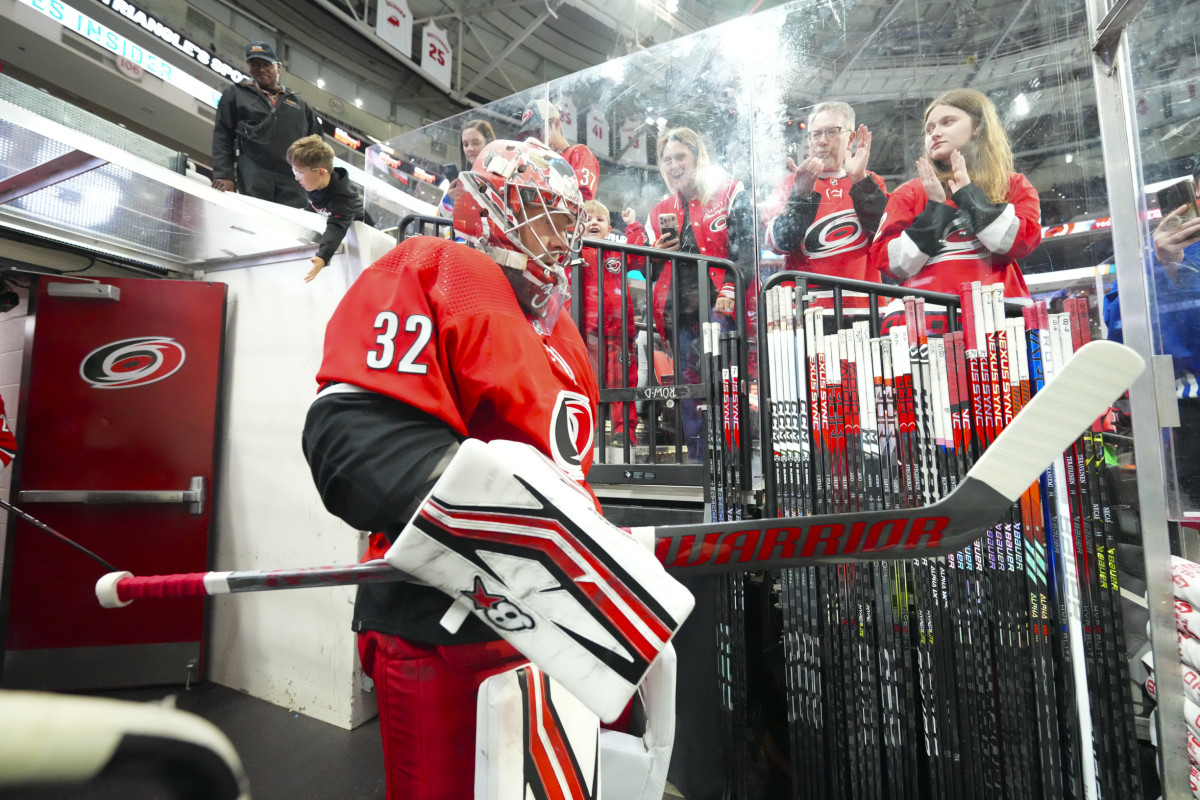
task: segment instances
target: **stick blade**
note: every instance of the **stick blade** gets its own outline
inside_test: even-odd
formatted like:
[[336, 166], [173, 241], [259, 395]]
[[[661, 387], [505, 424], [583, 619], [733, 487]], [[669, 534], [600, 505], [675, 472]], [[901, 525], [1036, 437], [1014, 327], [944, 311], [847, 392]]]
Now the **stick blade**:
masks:
[[1129, 347], [1109, 341], [1094, 341], [1077, 350], [1063, 368], [1022, 410], [984, 453], [971, 471], [970, 477], [979, 479], [1012, 501], [1016, 501], [1049, 465], [1081, 435], [1133, 382], [1145, 368], [1145, 361]]

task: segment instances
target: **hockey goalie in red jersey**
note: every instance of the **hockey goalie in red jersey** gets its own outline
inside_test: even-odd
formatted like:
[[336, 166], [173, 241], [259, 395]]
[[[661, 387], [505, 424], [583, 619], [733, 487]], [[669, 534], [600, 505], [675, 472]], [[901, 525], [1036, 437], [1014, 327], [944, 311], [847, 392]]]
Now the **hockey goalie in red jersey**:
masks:
[[[591, 462], [598, 396], [586, 348], [569, 315], [559, 313], [569, 298], [567, 265], [580, 254], [582, 199], [575, 174], [562, 157], [537, 143], [489, 142], [462, 178], [464, 191], [454, 208], [455, 228], [475, 238], [474, 247], [432, 237], [411, 237], [363, 272], [328, 322], [318, 393], [306, 420], [303, 447], [325, 507], [358, 530], [376, 531], [364, 560], [382, 557], [456, 454], [463, 439], [513, 440], [531, 445], [555, 463], [595, 502], [584, 479]], [[454, 601], [431, 586], [401, 582], [363, 584], [353, 613], [363, 667], [377, 685], [389, 798], [462, 800], [473, 796], [477, 687], [485, 678], [524, 662], [519, 653], [473, 615], [452, 633], [440, 623]]]

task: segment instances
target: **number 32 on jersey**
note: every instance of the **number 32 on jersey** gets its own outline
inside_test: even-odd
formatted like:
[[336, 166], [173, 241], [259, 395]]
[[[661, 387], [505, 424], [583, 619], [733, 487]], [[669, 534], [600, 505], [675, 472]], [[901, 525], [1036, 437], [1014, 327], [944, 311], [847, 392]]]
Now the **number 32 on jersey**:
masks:
[[368, 351], [366, 361], [368, 368], [380, 370], [391, 369], [394, 363], [397, 372], [423, 375], [428, 373], [428, 363], [419, 359], [432, 336], [433, 325], [430, 318], [424, 315], [414, 314], [407, 317], [403, 327], [404, 332], [415, 336], [402, 336], [399, 348], [396, 341], [400, 331], [400, 318], [394, 311], [380, 311], [375, 320], [374, 329], [379, 332], [376, 337], [377, 348]]

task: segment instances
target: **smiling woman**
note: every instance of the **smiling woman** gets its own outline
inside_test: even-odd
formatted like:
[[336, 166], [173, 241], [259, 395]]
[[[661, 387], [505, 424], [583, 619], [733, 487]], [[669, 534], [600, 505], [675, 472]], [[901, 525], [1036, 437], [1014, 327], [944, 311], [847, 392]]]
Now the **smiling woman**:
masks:
[[[724, 170], [711, 164], [705, 142], [693, 129], [680, 127], [666, 132], [658, 141], [659, 170], [671, 194], [653, 207], [648, 221], [649, 237], [657, 248], [733, 260], [752, 257], [751, 204], [741, 181], [729, 177]], [[721, 265], [707, 270], [712, 308], [699, 309], [699, 277], [694, 270], [681, 270], [676, 279], [668, 262], [660, 274], [652, 274], [656, 330], [662, 331], [670, 339], [675, 339], [674, 318], [678, 318], [678, 352], [686, 383], [700, 383], [699, 325], [715, 313], [720, 319], [731, 320], [734, 307], [734, 280]], [[700, 461], [700, 416], [694, 402], [683, 403], [683, 423], [690, 458]], [[669, 302], [677, 296], [679, 306], [674, 315], [668, 311]], [[679, 281], [678, 292], [671, 291], [674, 280]]]

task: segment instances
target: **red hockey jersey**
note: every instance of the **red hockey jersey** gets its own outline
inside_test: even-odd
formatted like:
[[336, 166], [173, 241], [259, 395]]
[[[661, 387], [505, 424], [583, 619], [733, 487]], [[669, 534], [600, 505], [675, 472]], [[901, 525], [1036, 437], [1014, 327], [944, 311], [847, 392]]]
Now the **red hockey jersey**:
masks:
[[586, 145], [578, 144], [564, 149], [561, 154], [574, 170], [581, 192], [585, 201], [590, 201], [595, 199], [598, 187], [599, 167], [598, 160]]
[[1041, 241], [1040, 200], [1035, 189], [1023, 175], [1015, 173], [1010, 177], [1007, 205], [993, 206], [988, 224], [976, 230], [969, 215], [948, 198], [945, 205], [958, 211], [946, 227], [937, 234], [937, 242], [924, 250], [908, 229], [929, 203], [920, 179], [914, 179], [901, 186], [892, 194], [871, 250], [871, 264], [882, 271], [886, 270], [901, 280], [903, 286], [954, 294], [963, 282], [979, 281], [985, 285], [1003, 282], [1006, 298], [1029, 297], [1029, 292], [1016, 260], [1031, 254]]
[[[869, 263], [870, 247], [874, 234], [873, 223], [878, 221], [878, 209], [870, 227], [860, 219], [851, 196], [852, 183], [843, 173], [818, 178], [813, 189], [820, 198], [815, 217], [796, 246], [789, 251], [780, 245], [775, 236], [777, 221], [785, 209], [794, 187], [797, 173], [792, 171], [780, 181], [766, 205], [763, 215], [766, 247], [785, 256], [784, 269], [809, 272], [876, 283], [880, 282], [879, 270]], [[880, 203], [886, 200], [886, 189], [883, 181], [878, 175], [868, 172], [869, 179], [878, 186]], [[866, 297], [860, 296], [846, 296], [844, 303], [846, 307], [867, 307]], [[817, 291], [818, 299], [832, 294], [828, 291]]]
[[[778, 246], [773, 237], [774, 223], [783, 210], [794, 186], [797, 172], [786, 176], [776, 187], [763, 212], [767, 247], [786, 256], [783, 268], [874, 282], [879, 282], [879, 271], [867, 264], [872, 236], [859, 219], [850, 196], [851, 181], [843, 175], [817, 178], [814, 190], [821, 198], [815, 219], [800, 242], [800, 247], [785, 251]], [[873, 173], [867, 174], [886, 193], [883, 180]]]
[[323, 361], [317, 376], [318, 384], [344, 382], [400, 400], [439, 419], [461, 434], [483, 440], [508, 439], [533, 445], [586, 487], [584, 480], [591, 465], [598, 393], [585, 346], [569, 314], [561, 314], [550, 336], [541, 336], [528, 321], [500, 267], [487, 256], [464, 245], [433, 237], [412, 237], [366, 269], [346, 293], [327, 325]]
[[[650, 243], [656, 242], [660, 235], [658, 223], [659, 215], [665, 213], [675, 213], [682, 232], [685, 220], [689, 221], [700, 254], [725, 259], [729, 258], [728, 222], [735, 198], [745, 190], [740, 180], [726, 180], [717, 186], [705, 205], [698, 198], [687, 202], [686, 217], [681, 193], [677, 192], [665, 198], [652, 208], [647, 225]], [[663, 316], [671, 285], [671, 266], [668, 262], [654, 284], [654, 307], [656, 330], [663, 330]], [[720, 267], [711, 267], [708, 273], [716, 290], [732, 297], [733, 283], [726, 281], [725, 270]]]
[[[605, 250], [604, 269], [604, 286], [605, 334], [619, 340], [621, 333], [621, 312], [620, 307], [623, 288], [621, 254]], [[581, 253], [584, 263], [581, 275], [584, 335], [596, 333], [599, 308], [598, 302], [600, 277], [598, 262], [600, 251], [595, 248], [584, 248]], [[634, 222], [627, 227], [626, 242], [632, 245], [646, 245], [645, 229], [640, 223]], [[634, 311], [631, 297], [625, 296], [630, 343], [637, 336], [634, 327]], [[643, 268], [645, 259], [641, 256], [627, 256], [627, 270], [639, 270]]]

